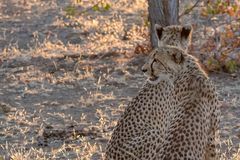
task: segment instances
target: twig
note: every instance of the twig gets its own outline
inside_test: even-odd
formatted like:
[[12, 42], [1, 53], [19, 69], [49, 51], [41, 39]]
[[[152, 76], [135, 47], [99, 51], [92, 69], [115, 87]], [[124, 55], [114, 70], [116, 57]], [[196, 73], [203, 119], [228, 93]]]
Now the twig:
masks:
[[190, 13], [197, 5], [201, 0], [197, 0], [195, 4], [191, 7], [187, 9], [182, 13], [179, 15], [179, 18], [186, 14]]
[[81, 58], [82, 55], [80, 54], [64, 54], [64, 58], [68, 58], [66, 57], [73, 58]]

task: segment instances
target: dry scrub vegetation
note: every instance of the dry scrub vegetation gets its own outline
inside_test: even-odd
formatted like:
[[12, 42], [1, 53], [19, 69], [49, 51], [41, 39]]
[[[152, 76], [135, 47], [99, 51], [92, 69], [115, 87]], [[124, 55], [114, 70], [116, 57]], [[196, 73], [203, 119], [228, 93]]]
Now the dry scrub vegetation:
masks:
[[[69, 1], [59, 0], [0, 0], [0, 116], [0, 159], [26, 160], [31, 159], [91, 159], [96, 160], [101, 159], [107, 142], [118, 119], [130, 99], [135, 96], [145, 79], [140, 70], [149, 48], [147, 13], [147, 4], [145, 0], [108, 0], [104, 1], [86, 0]], [[211, 74], [212, 79], [216, 82], [222, 103], [221, 131], [221, 155], [223, 160], [231, 159], [236, 160], [240, 159], [240, 154], [238, 150], [240, 139], [240, 79], [237, 70], [233, 64], [232, 74], [225, 73]], [[227, 15], [222, 13], [215, 16], [219, 20], [209, 18], [208, 13], [200, 7], [196, 7], [192, 13], [182, 17], [182, 23], [192, 23], [195, 29], [193, 40], [192, 50], [204, 63], [207, 67], [221, 70], [219, 66], [214, 66], [215, 60], [209, 62], [208, 56], [222, 53], [220, 49], [225, 49], [224, 45], [229, 44], [230, 55], [239, 55], [239, 30], [233, 30], [230, 40], [234, 39], [232, 43], [223, 41], [216, 46], [204, 46], [208, 44], [217, 44], [219, 43], [211, 43], [215, 35], [220, 35], [220, 40], [222, 34], [227, 34], [221, 21], [225, 22]], [[189, 7], [190, 1], [181, 1], [181, 11]], [[221, 28], [215, 32], [215, 26], [218, 22]], [[234, 25], [240, 25], [233, 20]]]

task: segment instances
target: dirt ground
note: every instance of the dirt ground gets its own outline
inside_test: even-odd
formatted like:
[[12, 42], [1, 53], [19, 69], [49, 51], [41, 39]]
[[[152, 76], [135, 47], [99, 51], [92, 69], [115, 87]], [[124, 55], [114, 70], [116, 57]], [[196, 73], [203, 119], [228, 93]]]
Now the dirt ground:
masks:
[[[125, 0], [111, 0], [112, 5], [109, 11], [100, 12], [89, 9], [94, 2], [82, 1], [78, 8], [81, 13], [74, 17], [67, 17], [63, 9], [75, 1], [53, 0], [31, 0], [27, 1], [17, 0], [0, 0], [0, 125], [0, 159], [91, 159], [96, 160], [101, 158], [112, 131], [119, 117], [130, 100], [137, 94], [145, 79], [140, 70], [147, 54], [137, 54], [135, 49], [138, 44], [145, 43], [147, 27], [144, 25], [147, 12], [147, 6], [144, 0], [129, 1]], [[209, 74], [217, 87], [222, 105], [221, 128], [220, 132], [221, 138], [221, 149], [222, 159], [234, 159], [237, 153], [240, 142], [240, 81], [239, 72], [232, 74], [220, 72]]]

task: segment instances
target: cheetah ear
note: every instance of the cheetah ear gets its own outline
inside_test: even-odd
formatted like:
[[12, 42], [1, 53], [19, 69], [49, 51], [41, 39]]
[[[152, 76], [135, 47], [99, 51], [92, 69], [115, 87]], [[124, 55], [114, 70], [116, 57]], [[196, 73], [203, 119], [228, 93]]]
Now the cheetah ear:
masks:
[[161, 25], [157, 24], [154, 25], [156, 26], [154, 26], [156, 34], [158, 38], [158, 40], [161, 40], [162, 36], [163, 28]]
[[192, 26], [190, 25], [186, 25], [182, 27], [181, 36], [181, 38], [186, 40], [187, 39], [191, 38], [192, 32]]

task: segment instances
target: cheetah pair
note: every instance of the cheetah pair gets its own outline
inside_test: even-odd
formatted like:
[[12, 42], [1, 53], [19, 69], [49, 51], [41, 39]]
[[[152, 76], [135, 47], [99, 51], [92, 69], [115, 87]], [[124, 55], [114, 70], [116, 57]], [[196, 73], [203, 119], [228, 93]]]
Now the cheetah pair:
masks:
[[139, 93], [129, 104], [119, 121], [113, 132], [112, 136], [106, 149], [105, 160], [217, 160], [216, 143], [216, 138], [219, 120], [219, 104], [214, 86], [205, 73], [199, 65], [197, 59], [187, 53], [188, 44], [191, 38], [191, 27], [177, 26], [170, 26], [163, 28], [156, 25], [156, 32], [159, 39], [159, 47], [155, 49], [150, 53], [149, 58], [142, 70], [148, 79], [141, 89]]

